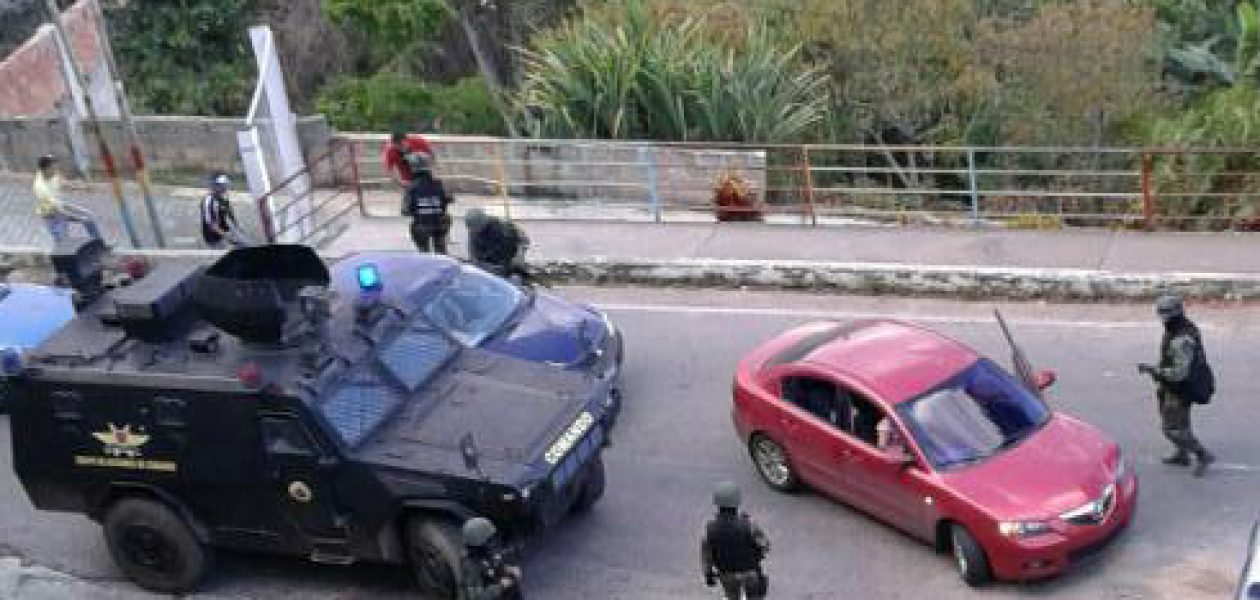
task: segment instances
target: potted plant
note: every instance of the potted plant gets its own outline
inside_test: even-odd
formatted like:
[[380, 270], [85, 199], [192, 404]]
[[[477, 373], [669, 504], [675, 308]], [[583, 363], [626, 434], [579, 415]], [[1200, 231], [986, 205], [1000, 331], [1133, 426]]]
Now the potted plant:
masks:
[[746, 178], [741, 176], [733, 171], [726, 170], [716, 180], [713, 191], [713, 204], [716, 218], [719, 222], [730, 221], [761, 221], [763, 217], [762, 209], [757, 205], [755, 194]]

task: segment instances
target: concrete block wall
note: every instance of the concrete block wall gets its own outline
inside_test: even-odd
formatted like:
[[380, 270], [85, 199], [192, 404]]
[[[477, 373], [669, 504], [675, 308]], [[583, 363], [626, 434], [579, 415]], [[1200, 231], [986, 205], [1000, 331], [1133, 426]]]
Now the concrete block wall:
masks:
[[[155, 180], [166, 183], [201, 184], [199, 177], [213, 170], [223, 170], [243, 179], [243, 172], [237, 147], [236, 132], [244, 129], [244, 119], [173, 116], [144, 116], [135, 118], [137, 130], [145, 147], [147, 164]], [[2, 118], [0, 122], [0, 153], [9, 169], [19, 172], [33, 171], [37, 157], [50, 152], [70, 165], [69, 146], [63, 120], [55, 118]], [[321, 154], [328, 146], [332, 131], [322, 116], [298, 118], [299, 139], [307, 158]], [[102, 132], [122, 172], [129, 172], [125, 132], [118, 119], [102, 119]], [[89, 141], [95, 150], [94, 139]]]

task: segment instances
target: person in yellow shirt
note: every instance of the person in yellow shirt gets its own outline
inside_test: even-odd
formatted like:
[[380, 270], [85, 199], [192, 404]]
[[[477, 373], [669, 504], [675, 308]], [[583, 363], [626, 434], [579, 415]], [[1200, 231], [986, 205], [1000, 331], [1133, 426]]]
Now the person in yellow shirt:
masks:
[[61, 179], [56, 169], [56, 159], [49, 154], [39, 158], [37, 165], [38, 169], [32, 187], [35, 200], [35, 212], [44, 222], [55, 244], [67, 238], [70, 223], [79, 223], [89, 236], [96, 239], [101, 239], [101, 235], [93, 214], [85, 208], [64, 202], [60, 198]]

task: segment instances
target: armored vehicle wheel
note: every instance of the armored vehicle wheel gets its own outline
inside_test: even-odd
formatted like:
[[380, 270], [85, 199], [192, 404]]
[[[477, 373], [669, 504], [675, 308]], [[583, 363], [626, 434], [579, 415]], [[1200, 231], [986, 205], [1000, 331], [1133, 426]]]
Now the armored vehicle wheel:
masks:
[[185, 521], [171, 509], [156, 501], [136, 498], [120, 500], [109, 510], [104, 521], [104, 532], [112, 557], [121, 570], [140, 586], [153, 591], [165, 593], [179, 593], [192, 591], [209, 568], [211, 555], [197, 539]]
[[591, 465], [577, 497], [571, 509], [572, 513], [579, 513], [587, 511], [603, 496], [606, 485], [605, 469], [601, 456], [597, 456]]
[[758, 472], [766, 483], [777, 491], [790, 493], [798, 490], [800, 486], [799, 481], [786, 452], [780, 445], [765, 435], [757, 433], [753, 435], [749, 443], [749, 451]]
[[407, 528], [410, 565], [422, 593], [427, 597], [453, 600], [457, 597], [460, 580], [460, 560], [461, 552], [460, 535], [458, 529], [450, 522], [423, 517], [414, 517], [408, 523]]

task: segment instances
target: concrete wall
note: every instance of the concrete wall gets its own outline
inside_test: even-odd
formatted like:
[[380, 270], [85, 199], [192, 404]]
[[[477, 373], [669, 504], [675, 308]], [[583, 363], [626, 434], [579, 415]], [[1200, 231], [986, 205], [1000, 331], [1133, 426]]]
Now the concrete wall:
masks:
[[[218, 169], [240, 176], [242, 171], [237, 148], [236, 132], [244, 128], [244, 119], [170, 116], [135, 117], [137, 128], [145, 147], [147, 163], [155, 179], [162, 182], [200, 185], [199, 181], [187, 180]], [[37, 157], [50, 153], [68, 162], [69, 148], [64, 123], [57, 118], [0, 118], [0, 165], [6, 164], [10, 170], [21, 172], [33, 171]], [[333, 133], [322, 116], [298, 118], [299, 138], [307, 158], [324, 152]], [[107, 142], [121, 169], [129, 170], [124, 132], [117, 119], [102, 119], [102, 126]]]

